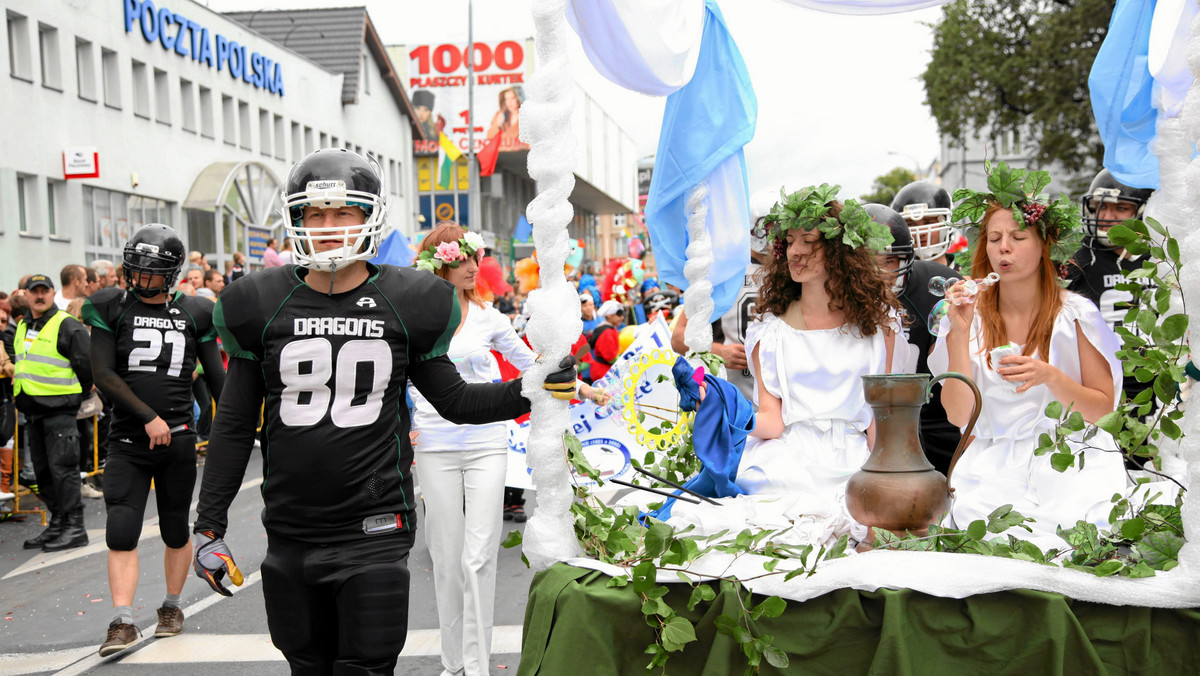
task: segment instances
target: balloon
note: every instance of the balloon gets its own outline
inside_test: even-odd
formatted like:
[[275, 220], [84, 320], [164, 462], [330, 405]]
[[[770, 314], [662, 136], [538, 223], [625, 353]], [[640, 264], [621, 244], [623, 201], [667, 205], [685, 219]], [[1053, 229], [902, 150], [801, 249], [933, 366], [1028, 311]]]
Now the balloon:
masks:
[[635, 327], [631, 326], [627, 326], [620, 330], [619, 337], [619, 351], [623, 353], [632, 343], [635, 337]]
[[584, 253], [583, 249], [586, 245], [585, 241], [581, 240], [573, 240], [568, 242], [570, 252], [567, 257], [564, 271], [565, 275], [570, 276], [581, 266]]
[[514, 267], [514, 273], [518, 280], [519, 288], [520, 292], [527, 294], [538, 287], [540, 267], [534, 258], [526, 258], [517, 261]]

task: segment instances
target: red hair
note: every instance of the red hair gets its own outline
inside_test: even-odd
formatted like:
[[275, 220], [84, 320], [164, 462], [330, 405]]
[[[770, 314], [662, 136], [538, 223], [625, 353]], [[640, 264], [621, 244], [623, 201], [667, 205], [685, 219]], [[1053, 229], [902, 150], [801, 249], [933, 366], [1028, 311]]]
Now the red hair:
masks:
[[[1035, 351], [1044, 359], [1049, 359], [1049, 346], [1055, 320], [1063, 305], [1062, 290], [1058, 282], [1059, 277], [1056, 265], [1051, 260], [1049, 242], [1042, 238], [1037, 227], [1025, 229], [1041, 243], [1042, 255], [1038, 271], [1037, 297], [1035, 301], [1036, 311], [1022, 352], [1023, 356], [1032, 356]], [[996, 284], [981, 292], [978, 298], [976, 310], [980, 315], [983, 332], [981, 351], [987, 351], [1009, 343], [1007, 329], [999, 310], [999, 303], [1002, 284]], [[993, 202], [989, 205], [980, 225], [979, 235], [971, 262], [971, 273], [974, 278], [981, 279], [994, 272], [986, 250], [988, 224], [998, 211], [1010, 211]], [[990, 366], [990, 353], [987, 360]]]
[[[451, 220], [442, 220], [422, 240], [417, 250], [418, 254], [425, 250], [435, 250], [441, 244], [448, 242], [457, 242], [464, 237], [465, 232], [461, 226]], [[463, 292], [468, 300], [482, 307], [485, 301], [479, 291], [473, 288]], [[446, 280], [451, 267], [444, 265], [434, 271], [434, 274]], [[483, 253], [479, 251], [475, 253], [477, 262]]]

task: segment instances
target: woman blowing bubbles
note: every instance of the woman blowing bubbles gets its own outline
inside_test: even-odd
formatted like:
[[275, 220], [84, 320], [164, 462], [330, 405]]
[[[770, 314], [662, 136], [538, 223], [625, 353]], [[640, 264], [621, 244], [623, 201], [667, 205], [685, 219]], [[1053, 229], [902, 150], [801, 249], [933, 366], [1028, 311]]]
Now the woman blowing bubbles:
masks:
[[[989, 192], [959, 191], [955, 220], [964, 217], [978, 224], [979, 234], [966, 256], [969, 266], [962, 271], [980, 278], [994, 272], [1000, 280], [969, 302], [962, 281], [948, 291], [949, 315], [941, 320], [938, 341], [928, 363], [934, 375], [948, 371], [968, 374], [979, 386], [984, 404], [974, 432], [976, 438], [957, 463], [952, 478], [955, 496], [951, 512], [954, 524], [961, 529], [1006, 503], [1025, 516], [1034, 518], [1034, 542], [1046, 547], [1065, 544], [1055, 534], [1059, 525], [1070, 529], [1080, 518], [1105, 528], [1111, 495], [1126, 488], [1122, 459], [1111, 436], [1101, 430], [1085, 443], [1077, 433], [1070, 443], [1084, 457], [1061, 473], [1052, 468], [1050, 454], [1034, 455], [1041, 433], [1052, 433], [1057, 423], [1043, 415], [1047, 404], [1056, 400], [1078, 412], [1091, 424], [1114, 409], [1121, 388], [1122, 368], [1115, 355], [1120, 343], [1092, 303], [1060, 286], [1058, 264], [1068, 261], [1081, 242], [1082, 230], [1078, 211], [1064, 196], [1050, 206], [1038, 194], [1050, 181], [1048, 173], [1011, 170], [1003, 162], [989, 174]], [[950, 379], [943, 384], [943, 402], [949, 420], [962, 428], [968, 421], [974, 400], [966, 385]], [[1012, 343], [1014, 355], [993, 360], [991, 350]]]

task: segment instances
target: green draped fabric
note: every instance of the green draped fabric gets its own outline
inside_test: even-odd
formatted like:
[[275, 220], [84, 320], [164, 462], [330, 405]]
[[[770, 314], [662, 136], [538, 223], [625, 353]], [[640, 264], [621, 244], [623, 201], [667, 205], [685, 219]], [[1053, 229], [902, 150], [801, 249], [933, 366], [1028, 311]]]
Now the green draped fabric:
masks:
[[[1200, 673], [1200, 609], [1176, 610], [1107, 605], [1073, 600], [1058, 594], [1018, 590], [948, 600], [909, 590], [861, 591], [842, 589], [805, 602], [789, 601], [787, 611], [779, 618], [764, 618], [753, 624], [754, 635], [774, 635], [776, 645], [790, 655], [790, 667], [780, 671], [763, 662], [761, 674], [1037, 674], [1143, 674], [1156, 676]], [[642, 651], [655, 640], [653, 632], [643, 619], [640, 599], [629, 589], [606, 588], [609, 576], [590, 570], [558, 564], [534, 576], [526, 611], [520, 676], [597, 676], [642, 674], [651, 657]], [[724, 676], [744, 673], [747, 663], [737, 643], [715, 630], [715, 617], [732, 613], [738, 602], [733, 594], [719, 592], [715, 600], [686, 611], [690, 587], [675, 583], [665, 600], [679, 613], [695, 623], [698, 640], [670, 657], [667, 674]]]

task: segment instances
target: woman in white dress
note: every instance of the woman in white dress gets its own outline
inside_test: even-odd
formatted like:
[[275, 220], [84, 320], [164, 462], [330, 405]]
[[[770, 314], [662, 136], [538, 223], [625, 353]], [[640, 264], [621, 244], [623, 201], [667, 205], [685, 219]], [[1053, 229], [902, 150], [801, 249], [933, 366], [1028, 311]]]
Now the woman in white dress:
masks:
[[747, 330], [746, 347], [757, 384], [758, 419], [741, 459], [736, 483], [749, 494], [787, 495], [801, 500], [792, 506], [806, 514], [830, 517], [834, 536], [851, 524], [844, 507], [845, 485], [868, 458], [874, 431], [872, 411], [865, 401], [861, 375], [892, 372], [892, 366], [906, 363], [907, 346], [898, 319], [899, 301], [878, 273], [875, 254], [891, 241], [888, 226], [876, 223], [854, 200], [836, 201], [836, 187], [823, 186], [788, 195], [772, 212], [773, 255], [767, 259], [756, 310], [760, 315]]
[[[1111, 496], [1127, 487], [1122, 459], [1111, 436], [1101, 430], [1085, 443], [1078, 433], [1069, 443], [1084, 456], [1064, 472], [1053, 470], [1050, 454], [1035, 456], [1041, 433], [1052, 434], [1056, 423], [1043, 414], [1051, 400], [1072, 406], [1090, 424], [1114, 409], [1121, 390], [1122, 368], [1115, 355], [1120, 342], [1091, 302], [1062, 288], [1056, 259], [1067, 260], [1078, 246], [1079, 212], [1065, 197], [1052, 206], [1026, 198], [1014, 202], [1009, 189], [1006, 208], [991, 194], [975, 193], [956, 209], [955, 219], [965, 216], [979, 222], [979, 236], [969, 257], [971, 274], [979, 279], [996, 272], [1000, 281], [979, 293], [975, 301], [951, 306], [928, 364], [935, 375], [951, 370], [971, 376], [983, 396], [983, 409], [974, 429], [975, 438], [954, 467], [951, 482], [955, 491], [951, 514], [953, 525], [963, 528], [1003, 505], [1012, 504], [1015, 511], [1035, 519], [1033, 536], [1015, 527], [1012, 532], [1043, 547], [1064, 546], [1055, 529], [1072, 527], [1081, 519], [1106, 528]], [[974, 401], [965, 384], [946, 379], [942, 399], [950, 422], [965, 427]], [[1017, 346], [1020, 354], [992, 361], [991, 350], [1009, 344]], [[967, 285], [960, 281], [946, 294], [949, 300], [961, 299]], [[1024, 171], [1012, 172], [1020, 186]]]
[[[425, 504], [421, 528], [432, 559], [441, 638], [441, 658], [444, 676], [488, 675], [494, 605], [496, 567], [503, 521], [502, 512], [508, 456], [506, 424], [458, 425], [443, 419], [415, 387], [408, 388], [415, 407], [412, 428], [414, 432], [415, 468]], [[442, 221], [423, 239], [416, 264], [455, 285], [462, 320], [446, 351], [467, 383], [501, 381], [500, 369], [491, 351], [496, 350], [522, 372], [535, 363], [535, 355], [513, 330], [510, 320], [480, 296], [475, 287], [484, 241], [478, 234], [466, 232], [454, 222]], [[582, 386], [581, 395], [592, 396], [591, 387]]]

